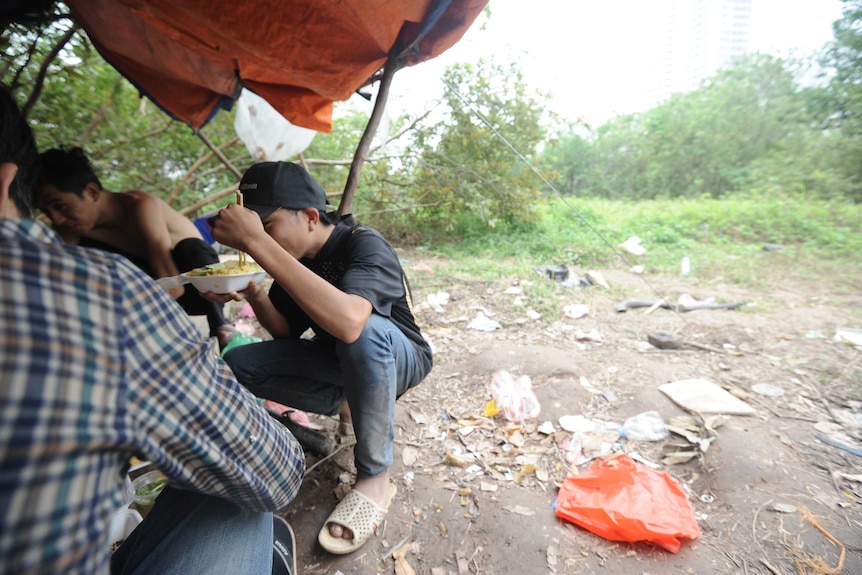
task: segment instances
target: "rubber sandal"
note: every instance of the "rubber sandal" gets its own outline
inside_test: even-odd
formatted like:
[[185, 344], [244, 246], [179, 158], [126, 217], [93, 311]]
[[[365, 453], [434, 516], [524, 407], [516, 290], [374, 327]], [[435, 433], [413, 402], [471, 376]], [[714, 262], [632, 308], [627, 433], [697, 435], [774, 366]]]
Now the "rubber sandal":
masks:
[[[356, 490], [351, 490], [337, 506], [324, 524], [318, 535], [318, 541], [323, 548], [330, 553], [338, 555], [348, 554], [362, 547], [377, 530], [388, 511], [397, 490], [395, 485], [389, 484], [386, 508], [382, 508], [369, 498]], [[352, 540], [341, 537], [335, 537], [330, 534], [328, 526], [333, 523], [338, 524], [351, 531], [353, 535]]]
[[295, 537], [292, 529], [288, 522], [283, 518], [274, 514], [273, 517], [273, 562], [272, 575], [296, 575], [297, 571]]

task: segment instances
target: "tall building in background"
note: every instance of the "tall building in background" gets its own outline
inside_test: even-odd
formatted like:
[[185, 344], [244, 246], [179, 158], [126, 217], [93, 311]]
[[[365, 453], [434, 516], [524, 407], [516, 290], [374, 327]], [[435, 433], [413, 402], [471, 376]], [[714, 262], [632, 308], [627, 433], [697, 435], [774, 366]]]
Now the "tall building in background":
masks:
[[633, 38], [632, 57], [633, 82], [630, 94], [632, 111], [644, 111], [669, 98], [672, 94], [691, 91], [721, 68], [729, 64], [734, 57], [742, 55], [748, 50], [751, 24], [752, 0], [654, 0], [637, 6], [639, 20], [642, 24], [643, 38]]

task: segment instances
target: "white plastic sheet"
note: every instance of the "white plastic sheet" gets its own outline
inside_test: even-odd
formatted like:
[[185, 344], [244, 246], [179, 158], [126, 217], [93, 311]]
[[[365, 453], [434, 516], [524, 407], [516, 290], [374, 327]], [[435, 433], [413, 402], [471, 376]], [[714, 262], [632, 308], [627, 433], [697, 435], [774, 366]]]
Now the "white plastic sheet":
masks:
[[304, 151], [311, 143], [316, 131], [293, 125], [261, 97], [248, 90], [243, 90], [237, 101], [237, 110], [235, 118], [235, 130], [238, 136], [245, 144], [252, 157], [257, 161], [283, 161], [296, 156]]

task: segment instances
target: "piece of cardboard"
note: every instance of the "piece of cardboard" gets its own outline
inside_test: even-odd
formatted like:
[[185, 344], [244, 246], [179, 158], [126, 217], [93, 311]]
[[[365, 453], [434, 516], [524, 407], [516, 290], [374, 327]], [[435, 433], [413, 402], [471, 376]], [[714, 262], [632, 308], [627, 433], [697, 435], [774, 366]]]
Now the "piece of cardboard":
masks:
[[755, 414], [756, 410], [751, 406], [707, 379], [695, 379], [681, 380], [660, 386], [659, 390], [666, 394], [670, 399], [688, 411], [706, 414], [717, 414], [750, 415]]

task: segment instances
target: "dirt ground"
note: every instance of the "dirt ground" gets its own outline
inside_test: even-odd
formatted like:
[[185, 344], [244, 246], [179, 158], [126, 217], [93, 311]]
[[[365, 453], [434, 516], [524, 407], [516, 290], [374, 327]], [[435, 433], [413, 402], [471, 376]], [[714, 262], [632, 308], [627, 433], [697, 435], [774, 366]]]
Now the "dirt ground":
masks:
[[[459, 281], [433, 272], [439, 261], [401, 253], [412, 282], [420, 323], [435, 347], [435, 368], [427, 380], [398, 401], [394, 468], [390, 471], [399, 491], [377, 536], [356, 553], [336, 558], [318, 546], [315, 535], [336, 503], [340, 483], [350, 481], [351, 457], [349, 448], [324, 461], [309, 455], [309, 472], [299, 497], [284, 513], [296, 531], [300, 574], [421, 574], [724, 574], [862, 573], [862, 350], [834, 340], [838, 328], [862, 328], [862, 277], [849, 277], [841, 270], [815, 276], [786, 264], [773, 269], [772, 255], [764, 251], [760, 287], [742, 286], [717, 278], [648, 275], [648, 281], [626, 270], [599, 270], [611, 288], [554, 286], [561, 305], [556, 316], [531, 314], [532, 296], [546, 276], [500, 278], [499, 282]], [[691, 414], [714, 430], [698, 428], [702, 449], [677, 434], [652, 442], [619, 438], [605, 444], [613, 452], [634, 453], [676, 479], [687, 495], [701, 535], [685, 541], [676, 555], [652, 544], [611, 542], [557, 517], [552, 506], [566, 475], [585, 471], [589, 466], [572, 447], [576, 434], [561, 427], [561, 421], [605, 421], [617, 429], [629, 416], [656, 410], [665, 421]], [[756, 413], [703, 420], [679, 406], [658, 388], [666, 383], [703, 378], [741, 398]], [[499, 370], [530, 378], [542, 412], [521, 424], [483, 415], [492, 374]], [[674, 303], [681, 294], [747, 304], [741, 310], [703, 309], [681, 313], [659, 307], [615, 310], [625, 298], [659, 299], [657, 293]], [[684, 345], [679, 349], [660, 349], [647, 342], [650, 334], [671, 333]], [[480, 310], [501, 326], [484, 332], [467, 327]], [[664, 459], [675, 447], [698, 455], [683, 464]], [[564, 315], [564, 304], [587, 304], [588, 314], [576, 319]], [[333, 431], [335, 422], [314, 417], [311, 424]], [[584, 458], [597, 453], [584, 441]]]

